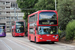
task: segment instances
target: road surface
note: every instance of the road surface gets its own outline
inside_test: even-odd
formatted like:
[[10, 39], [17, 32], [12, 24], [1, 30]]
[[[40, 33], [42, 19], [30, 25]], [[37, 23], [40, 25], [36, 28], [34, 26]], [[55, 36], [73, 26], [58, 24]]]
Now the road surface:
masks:
[[49, 42], [45, 43], [41, 42], [43, 43], [38, 43], [30, 42], [27, 37], [12, 37], [11, 33], [7, 33], [7, 36], [5, 37], [0, 37], [0, 50], [75, 50], [75, 46], [70, 45], [57, 42], [55, 44], [47, 43]]

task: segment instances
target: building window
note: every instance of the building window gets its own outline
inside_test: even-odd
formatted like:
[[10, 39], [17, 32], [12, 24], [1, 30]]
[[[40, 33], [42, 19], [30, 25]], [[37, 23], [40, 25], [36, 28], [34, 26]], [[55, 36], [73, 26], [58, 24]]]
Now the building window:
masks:
[[13, 7], [17, 8], [17, 3], [11, 3], [11, 7]]
[[9, 5], [10, 2], [6, 2], [6, 5]]
[[7, 7], [5, 8], [9, 8], [11, 7]]
[[10, 21], [7, 21], [7, 23], [10, 23]]
[[6, 19], [10, 19], [10, 17], [6, 17]]
[[11, 12], [7, 12], [5, 13], [9, 13]]
[[10, 28], [10, 26], [7, 26], [7, 28]]
[[5, 3], [9, 3], [11, 2], [7, 2]]
[[13, 17], [10, 18], [13, 19]]

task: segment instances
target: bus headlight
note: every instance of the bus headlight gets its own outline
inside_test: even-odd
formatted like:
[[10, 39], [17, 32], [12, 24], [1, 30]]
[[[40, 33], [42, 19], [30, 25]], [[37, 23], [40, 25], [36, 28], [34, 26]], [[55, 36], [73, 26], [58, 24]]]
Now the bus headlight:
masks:
[[58, 37], [57, 35], [55, 39], [59, 38]]
[[54, 36], [53, 36], [54, 38], [56, 37]]

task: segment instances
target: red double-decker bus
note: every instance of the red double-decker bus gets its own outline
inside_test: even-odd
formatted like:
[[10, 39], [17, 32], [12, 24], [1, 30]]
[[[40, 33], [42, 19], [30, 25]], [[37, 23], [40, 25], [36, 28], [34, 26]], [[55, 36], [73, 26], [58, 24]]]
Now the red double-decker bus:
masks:
[[12, 23], [12, 36], [24, 36], [25, 34], [25, 22], [23, 21], [15, 21], [13, 22]]
[[57, 11], [53, 10], [41, 10], [39, 11], [38, 11], [29, 15], [28, 18], [28, 38], [30, 41], [41, 42], [53, 42], [51, 43], [58, 42], [59, 41], [58, 32], [58, 16]]

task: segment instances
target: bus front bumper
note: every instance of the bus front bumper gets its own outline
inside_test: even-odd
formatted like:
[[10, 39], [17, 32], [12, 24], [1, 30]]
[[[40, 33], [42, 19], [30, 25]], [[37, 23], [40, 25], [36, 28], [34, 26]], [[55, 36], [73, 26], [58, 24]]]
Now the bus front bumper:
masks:
[[40, 38], [42, 39], [37, 39], [37, 42], [58, 42], [60, 40], [58, 39], [44, 39]]
[[26, 34], [24, 33], [16, 33], [15, 36], [24, 36]]

